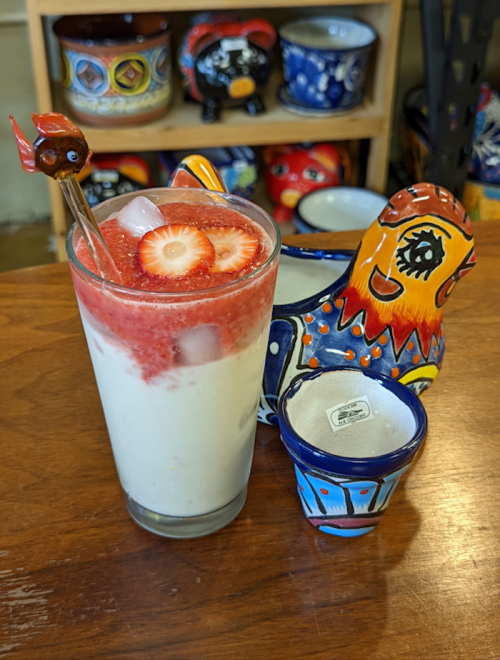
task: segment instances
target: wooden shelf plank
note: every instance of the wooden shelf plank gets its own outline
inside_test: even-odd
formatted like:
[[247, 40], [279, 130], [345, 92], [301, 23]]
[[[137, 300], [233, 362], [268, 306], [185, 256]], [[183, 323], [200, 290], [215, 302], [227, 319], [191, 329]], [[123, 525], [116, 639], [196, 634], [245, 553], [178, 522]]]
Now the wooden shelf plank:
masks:
[[[222, 146], [275, 144], [291, 142], [323, 141], [349, 138], [353, 139], [372, 138], [380, 134], [383, 121], [382, 114], [376, 112], [372, 103], [367, 99], [360, 107], [326, 118], [301, 117], [282, 108], [276, 99], [276, 88], [280, 81], [280, 76], [274, 76], [270, 82], [265, 97], [267, 112], [257, 117], [250, 117], [243, 109], [223, 110], [221, 120], [209, 125], [203, 124], [201, 120], [201, 106], [193, 102], [184, 102], [181, 90], [176, 88], [173, 104], [168, 113], [161, 120], [141, 126], [122, 128], [98, 128], [86, 126], [75, 120], [83, 129], [88, 143], [95, 152], [147, 151]], [[71, 113], [58, 101], [57, 109], [71, 117]], [[56, 91], [56, 97], [60, 98], [60, 91]]]
[[[231, 10], [251, 8], [266, 8], [273, 7], [278, 8], [303, 7], [306, 3], [302, 0], [211, 0], [209, 4], [204, 0], [183, 0], [181, 4], [176, 0], [142, 0], [140, 4], [140, 11], [158, 11], [162, 12], [207, 10], [207, 5], [212, 10]], [[118, 7], [115, 0], [86, 0], [84, 4], [79, 0], [38, 0], [38, 13], [42, 15], [106, 13], [117, 13], [138, 11], [138, 5], [137, 0], [121, 0]], [[325, 6], [391, 4], [400, 0], [314, 0], [310, 6]], [[31, 0], [33, 5], [37, 0]]]

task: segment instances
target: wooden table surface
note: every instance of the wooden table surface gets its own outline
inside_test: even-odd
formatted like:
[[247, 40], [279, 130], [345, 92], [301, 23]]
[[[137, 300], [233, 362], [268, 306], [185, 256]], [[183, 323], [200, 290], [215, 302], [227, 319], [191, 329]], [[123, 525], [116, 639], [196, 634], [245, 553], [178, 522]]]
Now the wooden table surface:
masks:
[[[93, 658], [230, 660], [317, 659], [477, 659], [500, 658], [500, 222], [475, 223], [477, 266], [457, 286], [443, 312], [448, 344], [442, 372], [422, 399], [429, 415], [429, 432], [421, 453], [401, 482], [378, 529], [364, 537], [346, 540], [316, 531], [302, 516], [292, 467], [274, 427], [259, 426], [247, 503], [237, 519], [225, 529], [203, 539], [165, 540], [143, 530], [130, 519], [124, 505], [67, 266], [62, 263], [0, 274], [1, 379], [0, 387], [0, 657], [9, 659], [88, 660]], [[321, 246], [356, 247], [358, 232], [292, 237], [289, 242]]]

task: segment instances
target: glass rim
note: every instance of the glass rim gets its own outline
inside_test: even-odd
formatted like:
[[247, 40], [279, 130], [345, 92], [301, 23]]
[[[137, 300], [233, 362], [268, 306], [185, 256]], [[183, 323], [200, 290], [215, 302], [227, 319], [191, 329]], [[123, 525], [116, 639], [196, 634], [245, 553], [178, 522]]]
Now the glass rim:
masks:
[[[79, 229], [78, 224], [74, 221], [68, 232], [66, 239], [66, 252], [69, 262], [88, 279], [92, 280], [98, 284], [102, 284], [113, 291], [133, 297], [137, 296], [146, 297], [177, 299], [181, 300], [190, 297], [197, 297], [211, 295], [220, 295], [238, 286], [243, 282], [249, 281], [259, 275], [276, 259], [281, 249], [281, 233], [277, 224], [273, 217], [258, 205], [244, 198], [227, 193], [198, 188], [169, 188], [164, 186], [127, 193], [118, 197], [124, 198], [140, 196], [144, 193], [167, 190], [187, 192], [192, 192], [196, 194], [209, 193], [212, 197], [215, 195], [229, 201], [235, 201], [240, 204], [252, 207], [268, 219], [276, 234], [276, 241], [273, 249], [267, 260], [255, 270], [230, 282], [212, 287], [187, 291], [154, 291], [147, 289], [138, 289], [110, 281], [94, 273], [81, 263], [77, 256], [73, 246], [73, 237], [75, 230]], [[107, 200], [95, 206], [92, 210], [97, 209], [107, 203]]]

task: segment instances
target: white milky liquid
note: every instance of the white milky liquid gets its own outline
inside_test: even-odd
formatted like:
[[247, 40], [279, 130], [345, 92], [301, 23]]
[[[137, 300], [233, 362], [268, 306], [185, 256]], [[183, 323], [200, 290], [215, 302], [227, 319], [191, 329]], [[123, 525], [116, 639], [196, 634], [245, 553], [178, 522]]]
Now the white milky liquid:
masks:
[[[372, 380], [356, 372], [328, 372], [315, 379], [304, 382], [299, 393], [289, 400], [287, 410], [291, 424], [297, 433], [310, 444], [331, 454], [344, 457], [359, 458], [380, 456], [396, 450], [409, 442], [415, 433], [416, 425], [412, 412], [399, 398]], [[333, 432], [326, 410], [361, 398], [367, 397], [373, 418], [355, 422]]]
[[204, 365], [174, 368], [151, 382], [145, 382], [137, 365], [124, 350], [108, 342], [89, 320], [87, 311], [81, 305], [81, 314], [105, 415], [119, 477], [123, 488], [134, 500], [154, 512], [172, 516], [195, 516], [215, 511], [232, 501], [244, 489], [249, 477], [254, 443], [257, 409], [268, 337], [266, 332], [241, 352]]

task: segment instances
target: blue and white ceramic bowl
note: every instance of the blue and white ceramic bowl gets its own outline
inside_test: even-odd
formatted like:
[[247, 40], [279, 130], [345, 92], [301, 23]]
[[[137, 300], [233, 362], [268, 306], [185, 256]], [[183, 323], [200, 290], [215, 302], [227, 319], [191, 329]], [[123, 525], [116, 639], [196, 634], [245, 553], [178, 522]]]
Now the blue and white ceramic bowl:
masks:
[[[313, 115], [316, 111], [326, 112], [335, 112], [352, 108], [360, 104], [363, 98], [363, 89], [369, 55], [376, 39], [376, 33], [371, 27], [356, 20], [325, 16], [305, 18], [291, 21], [283, 25], [279, 30], [282, 51], [285, 85], [277, 97], [287, 109], [303, 113], [309, 109]], [[282, 98], [292, 99], [292, 103], [283, 103]]]
[[400, 383], [386, 376], [367, 370], [344, 367], [321, 369], [298, 377], [280, 398], [278, 412], [282, 441], [295, 467], [298, 492], [305, 516], [311, 524], [323, 532], [344, 537], [360, 536], [374, 529], [387, 507], [401, 476], [409, 467], [425, 437], [427, 429], [427, 419], [424, 407], [416, 395]]
[[388, 202], [388, 198], [378, 193], [364, 188], [337, 186], [312, 191], [301, 198], [294, 212], [294, 222], [299, 233], [315, 233], [327, 231], [331, 232], [367, 229], [383, 210]]

